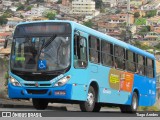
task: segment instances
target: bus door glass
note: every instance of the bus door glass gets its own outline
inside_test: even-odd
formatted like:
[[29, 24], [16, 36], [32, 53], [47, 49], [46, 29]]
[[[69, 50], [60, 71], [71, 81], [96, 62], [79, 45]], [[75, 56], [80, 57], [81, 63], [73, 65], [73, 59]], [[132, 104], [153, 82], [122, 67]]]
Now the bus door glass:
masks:
[[74, 37], [74, 67], [77, 68], [86, 68], [87, 64], [87, 42], [85, 37], [75, 34]]

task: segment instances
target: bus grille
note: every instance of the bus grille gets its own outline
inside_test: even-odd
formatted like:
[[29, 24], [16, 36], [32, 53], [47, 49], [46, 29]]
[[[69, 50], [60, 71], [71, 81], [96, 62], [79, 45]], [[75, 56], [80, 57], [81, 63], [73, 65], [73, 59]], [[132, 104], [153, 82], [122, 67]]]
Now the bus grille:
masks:
[[[35, 87], [37, 85], [33, 84], [25, 83], [27, 84], [23, 84], [27, 87]], [[50, 87], [52, 85], [50, 84], [39, 84], [40, 87]]]
[[24, 80], [27, 81], [49, 81], [58, 76], [59, 75], [17, 75], [20, 77]]
[[48, 90], [31, 90], [27, 89], [28, 94], [46, 94]]
[[51, 86], [51, 84], [41, 84], [38, 86], [44, 87]]
[[35, 84], [24, 84], [25, 86], [30, 87], [35, 87]]

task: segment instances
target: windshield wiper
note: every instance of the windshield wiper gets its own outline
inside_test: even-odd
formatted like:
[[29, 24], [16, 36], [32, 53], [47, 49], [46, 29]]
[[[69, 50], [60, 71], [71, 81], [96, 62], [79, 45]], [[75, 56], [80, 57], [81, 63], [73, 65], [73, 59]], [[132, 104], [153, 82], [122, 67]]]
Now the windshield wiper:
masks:
[[42, 46], [40, 50], [41, 53], [42, 49], [46, 48], [50, 43], [54, 41], [57, 36], [55, 33], [52, 37], [50, 37], [48, 41], [43, 45]]
[[39, 51], [39, 53], [37, 58], [39, 59], [39, 57], [43, 49], [47, 47], [50, 43], [54, 41], [57, 36], [55, 33], [52, 37], [50, 37], [48, 41], [44, 44], [44, 41]]

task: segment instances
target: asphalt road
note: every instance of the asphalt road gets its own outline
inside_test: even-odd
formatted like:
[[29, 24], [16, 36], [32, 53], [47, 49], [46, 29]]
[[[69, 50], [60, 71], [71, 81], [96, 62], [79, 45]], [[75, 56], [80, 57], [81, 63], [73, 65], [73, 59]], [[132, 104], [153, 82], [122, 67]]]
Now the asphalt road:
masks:
[[[116, 118], [123, 117], [127, 118], [127, 117], [130, 117], [130, 118], [135, 118], [135, 117], [138, 117], [141, 118], [141, 117], [146, 117], [147, 114], [147, 112], [146, 113], [141, 113], [140, 111], [139, 113], [135, 113], [136, 114], [122, 113], [118, 109], [112, 109], [112, 108], [102, 108], [100, 112], [82, 112], [81, 111], [77, 109], [77, 110], [74, 109], [74, 110], [67, 110], [67, 109], [57, 109], [54, 107], [54, 109], [52, 107], [47, 108], [46, 110], [37, 110], [33, 108], [0, 108], [0, 113], [1, 115], [0, 116], [2, 116], [2, 112], [6, 113], [5, 112], [10, 112], [11, 115], [12, 115], [12, 117], [17, 117], [18, 113], [20, 116], [18, 116], [18, 117], [25, 117], [23, 116], [25, 113], [26, 117], [28, 117], [27, 115], [29, 115], [29, 117], [33, 117], [33, 116], [35, 117], [34, 115], [38, 115], [38, 116], [36, 116], [36, 117], [58, 117], [59, 118], [59, 117], [65, 118], [65, 117], [96, 117], [96, 118], [99, 118], [99, 117], [102, 118], [102, 117], [107, 117], [108, 118], [108, 117], [116, 117]], [[152, 112], [150, 114], [154, 113], [154, 115], [156, 115], [157, 113]], [[160, 113], [158, 114], [158, 117], [160, 117]], [[35, 114], [32, 116], [32, 114]], [[153, 116], [150, 116], [150, 117], [153, 117]], [[157, 117], [157, 116], [154, 116], [154, 117]], [[144, 116], [145, 115], [145, 116]]]
[[57, 109], [53, 110], [49, 109], [43, 110], [36, 110], [33, 108], [3, 108], [2, 110], [2, 107], [0, 111], [1, 113], [4, 112], [10, 112], [12, 115], [12, 117], [15, 117], [14, 113], [19, 114], [28, 114], [32, 113], [37, 114], [41, 114], [40, 117], [42, 116], [43, 117], [49, 117], [47, 116], [52, 117], [136, 117], [136, 114], [124, 114], [123, 112], [123, 114], [118, 111], [109, 111], [109, 109], [105, 111], [95, 112], [97, 113], [89, 112], [74, 111], [60, 110], [55, 110]]
[[[0, 120], [3, 113], [5, 116], [7, 111], [8, 112], [13, 116], [11, 117], [17, 117], [14, 119], [18, 120], [17, 116], [20, 117], [34, 117], [37, 115], [37, 117], [39, 117], [47, 118], [47, 120], [51, 117], [52, 117], [52, 120], [54, 119], [59, 120], [65, 119], [66, 120], [73, 120], [69, 118], [74, 118], [74, 120], [81, 120], [83, 116], [83, 120], [100, 120], [106, 119], [119, 120], [123, 120], [127, 119], [132, 120], [138, 119], [139, 120], [144, 120], [148, 119], [145, 115], [148, 113], [139, 113], [131, 114], [121, 113], [119, 109], [118, 108], [114, 108], [102, 107], [100, 112], [81, 112], [79, 108], [79, 105], [71, 104], [56, 104], [58, 103], [49, 104], [49, 107], [45, 110], [37, 110], [34, 108], [33, 107], [31, 103], [26, 101], [17, 101], [5, 100], [1, 100], [0, 102], [4, 103], [3, 104], [0, 108]], [[158, 113], [158, 117], [157, 117], [154, 119], [151, 115], [150, 120], [152, 120], [159, 119], [160, 115], [160, 113]], [[3, 117], [3, 120], [4, 120], [8, 117]], [[37, 118], [34, 118], [34, 119], [35, 120]], [[39, 118], [37, 119], [40, 120]], [[157, 114], [156, 112], [155, 114]], [[143, 115], [143, 119], [142, 117]], [[19, 115], [21, 116], [18, 116]]]

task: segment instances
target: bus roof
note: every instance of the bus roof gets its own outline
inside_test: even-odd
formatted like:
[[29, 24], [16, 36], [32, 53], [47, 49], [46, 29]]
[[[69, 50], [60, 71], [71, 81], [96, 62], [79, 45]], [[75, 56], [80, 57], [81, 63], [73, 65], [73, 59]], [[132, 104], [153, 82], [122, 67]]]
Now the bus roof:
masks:
[[73, 31], [75, 29], [82, 30], [80, 31], [85, 32], [92, 35], [105, 40], [109, 42], [122, 47], [126, 49], [131, 50], [131, 51], [136, 53], [147, 57], [153, 59], [155, 59], [154, 55], [143, 50], [134, 46], [119, 40], [115, 38], [100, 32], [93, 29], [80, 24], [73, 21], [65, 20], [46, 20], [42, 21], [38, 21], [24, 22], [19, 23], [17, 26], [20, 25], [32, 23], [36, 23], [49, 22], [63, 22], [70, 23], [72, 26]]

